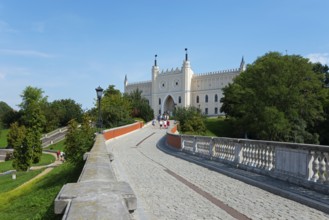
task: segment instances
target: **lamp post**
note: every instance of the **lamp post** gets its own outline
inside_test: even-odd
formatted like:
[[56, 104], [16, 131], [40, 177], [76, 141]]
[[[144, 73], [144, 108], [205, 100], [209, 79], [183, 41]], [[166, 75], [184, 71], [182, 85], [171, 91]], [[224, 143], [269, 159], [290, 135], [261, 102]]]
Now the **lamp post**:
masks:
[[101, 134], [102, 123], [101, 112], [101, 99], [103, 94], [103, 90], [100, 86], [95, 89], [96, 91], [98, 102], [98, 115], [97, 126], [99, 129]]

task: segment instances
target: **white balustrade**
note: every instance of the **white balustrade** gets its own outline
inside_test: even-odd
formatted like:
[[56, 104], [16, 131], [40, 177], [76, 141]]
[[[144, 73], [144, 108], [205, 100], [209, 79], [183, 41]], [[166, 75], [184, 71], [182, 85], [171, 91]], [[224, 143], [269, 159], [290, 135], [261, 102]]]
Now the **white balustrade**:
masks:
[[256, 172], [260, 172], [283, 179], [291, 179], [298, 183], [302, 181], [311, 182], [323, 185], [329, 186], [329, 146], [278, 142], [251, 140], [247, 139], [219, 138], [205, 137], [185, 135], [181, 135], [182, 150], [191, 153], [204, 157], [206, 157], [229, 163], [239, 164], [239, 167], [243, 167]]

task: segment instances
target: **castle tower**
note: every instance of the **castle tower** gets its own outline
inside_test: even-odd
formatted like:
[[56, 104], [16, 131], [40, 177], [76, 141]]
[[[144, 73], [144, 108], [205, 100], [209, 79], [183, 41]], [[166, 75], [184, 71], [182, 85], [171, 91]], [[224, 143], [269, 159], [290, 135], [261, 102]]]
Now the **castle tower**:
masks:
[[242, 55], [242, 59], [240, 65], [240, 71], [242, 72], [246, 70], [245, 61], [244, 62], [244, 58]]
[[[152, 66], [152, 86], [151, 90], [152, 92], [152, 96], [150, 105], [151, 105], [153, 109], [156, 109], [157, 99], [158, 98], [154, 95], [157, 94], [157, 84], [158, 84], [157, 80], [159, 73], [160, 69], [159, 71], [159, 66], [157, 64], [157, 55], [155, 55], [154, 66]], [[156, 112], [155, 113], [156, 115]]]
[[127, 74], [126, 76], [125, 74], [124, 85], [124, 91], [126, 94], [126, 88], [128, 84]]
[[183, 95], [183, 103], [185, 107], [187, 107], [191, 105], [191, 86], [192, 78], [194, 73], [193, 72], [190, 65], [190, 61], [188, 59], [188, 55], [187, 48], [185, 48], [185, 59], [183, 62], [182, 70], [183, 76], [183, 88], [182, 90], [184, 94]]

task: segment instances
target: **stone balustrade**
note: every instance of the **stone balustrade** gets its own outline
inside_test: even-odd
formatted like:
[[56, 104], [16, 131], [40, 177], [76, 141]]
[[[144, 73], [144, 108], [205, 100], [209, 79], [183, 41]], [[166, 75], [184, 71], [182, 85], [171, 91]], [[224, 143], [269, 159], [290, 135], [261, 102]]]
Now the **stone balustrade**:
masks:
[[175, 134], [169, 131], [167, 134], [167, 144], [176, 143], [180, 139], [180, 146], [176, 145], [174, 147], [188, 153], [212, 160], [216, 160], [239, 168], [269, 176], [293, 183], [325, 193], [329, 193], [329, 146], [305, 144], [266, 141], [243, 139], [226, 138], [220, 137], [217, 138]]

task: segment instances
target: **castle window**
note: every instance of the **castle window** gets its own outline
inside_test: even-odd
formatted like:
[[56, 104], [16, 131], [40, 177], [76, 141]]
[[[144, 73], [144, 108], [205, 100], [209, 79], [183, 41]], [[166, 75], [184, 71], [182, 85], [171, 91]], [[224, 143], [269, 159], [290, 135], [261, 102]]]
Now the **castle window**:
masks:
[[218, 114], [218, 108], [216, 107], [214, 111], [215, 114]]
[[179, 96], [178, 101], [180, 104], [181, 102], [181, 96]]
[[199, 96], [197, 96], [196, 99], [196, 103], [199, 103]]
[[206, 95], [205, 98], [205, 102], [208, 103], [208, 95]]
[[208, 108], [205, 108], [205, 114], [208, 115]]
[[218, 102], [218, 96], [219, 95], [215, 94], [215, 100], [213, 101]]
[[159, 98], [159, 105], [161, 105], [161, 98]]

